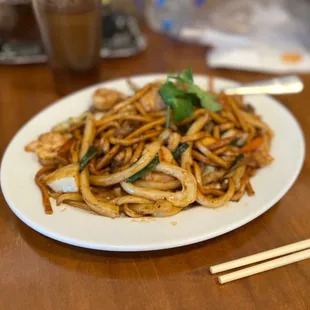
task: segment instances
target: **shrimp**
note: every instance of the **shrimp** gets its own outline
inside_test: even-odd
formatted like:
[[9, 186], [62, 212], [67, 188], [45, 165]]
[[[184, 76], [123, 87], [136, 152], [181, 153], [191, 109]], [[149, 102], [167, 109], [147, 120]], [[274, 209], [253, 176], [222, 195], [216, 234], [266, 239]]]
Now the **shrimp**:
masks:
[[67, 133], [63, 134], [58, 132], [50, 132], [41, 135], [37, 140], [33, 141], [26, 145], [25, 151], [30, 152], [35, 152], [38, 157], [41, 163], [45, 165], [57, 164], [60, 162], [59, 157], [58, 151], [60, 150], [63, 145], [71, 139], [72, 135]]
[[140, 100], [140, 102], [146, 112], [156, 112], [162, 110], [166, 108], [166, 106], [164, 102], [160, 96], [158, 92], [160, 86], [158, 85], [154, 87], [143, 96]]
[[103, 111], [108, 110], [114, 106], [117, 103], [124, 99], [125, 99], [125, 95], [123, 93], [110, 89], [105, 88], [101, 88], [96, 90], [92, 96], [92, 100], [94, 109], [96, 110]]

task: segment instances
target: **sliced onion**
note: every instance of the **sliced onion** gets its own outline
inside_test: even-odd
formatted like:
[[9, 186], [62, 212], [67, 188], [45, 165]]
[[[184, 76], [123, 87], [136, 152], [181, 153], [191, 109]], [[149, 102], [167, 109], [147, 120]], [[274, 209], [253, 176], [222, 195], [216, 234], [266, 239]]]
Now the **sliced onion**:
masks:
[[55, 192], [61, 192], [65, 193], [72, 192], [78, 192], [79, 190], [79, 183], [78, 179], [79, 171], [79, 165], [77, 164], [70, 164], [55, 171], [48, 175], [43, 178], [43, 182], [44, 182]]

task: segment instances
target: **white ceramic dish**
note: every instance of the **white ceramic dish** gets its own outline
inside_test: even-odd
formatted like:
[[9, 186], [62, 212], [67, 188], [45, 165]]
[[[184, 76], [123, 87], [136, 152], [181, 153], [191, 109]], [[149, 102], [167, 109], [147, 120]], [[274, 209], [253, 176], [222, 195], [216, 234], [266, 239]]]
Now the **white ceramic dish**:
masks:
[[[120, 251], [139, 251], [164, 249], [187, 245], [216, 237], [239, 227], [251, 221], [272, 207], [289, 189], [297, 178], [303, 164], [305, 148], [303, 134], [296, 120], [288, 110], [273, 98], [265, 96], [247, 97], [248, 101], [253, 105], [275, 132], [275, 136], [271, 152], [275, 159], [272, 165], [260, 171], [252, 181], [256, 192], [255, 197], [244, 197], [239, 203], [231, 203], [227, 206], [216, 210], [199, 207], [182, 212], [173, 217], [144, 220], [127, 218], [112, 219], [90, 214], [84, 211], [64, 206], [56, 207], [53, 202], [54, 214], [49, 216], [44, 213], [40, 193], [34, 181], [34, 176], [40, 166], [34, 155], [24, 152], [24, 145], [35, 138], [43, 132], [49, 131], [52, 126], [68, 117], [78, 115], [89, 107], [91, 94], [98, 85], [80, 91], [60, 100], [37, 115], [24, 126], [16, 135], [8, 147], [3, 158], [1, 172], [2, 191], [9, 206], [20, 219], [35, 230], [47, 236], [62, 242], [81, 247], [103, 250]], [[102, 85], [126, 92], [130, 91], [126, 83], [126, 78], [103, 83]], [[131, 78], [136, 84], [142, 85], [156, 79], [163, 79], [166, 75], [145, 75]], [[217, 89], [234, 85], [231, 81], [216, 78], [215, 85]], [[207, 78], [202, 76], [196, 76], [194, 81], [202, 87], [207, 86]]]

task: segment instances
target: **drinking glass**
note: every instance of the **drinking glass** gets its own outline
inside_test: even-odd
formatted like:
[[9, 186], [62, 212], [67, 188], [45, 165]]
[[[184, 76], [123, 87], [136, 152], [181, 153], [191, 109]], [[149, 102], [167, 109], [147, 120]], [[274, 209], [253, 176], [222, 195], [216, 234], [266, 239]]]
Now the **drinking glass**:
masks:
[[43, 42], [49, 59], [49, 63], [52, 70], [57, 91], [62, 95], [64, 95], [88, 85], [96, 83], [99, 77], [99, 66], [101, 39], [101, 23], [100, 0], [32, 0], [33, 6]]

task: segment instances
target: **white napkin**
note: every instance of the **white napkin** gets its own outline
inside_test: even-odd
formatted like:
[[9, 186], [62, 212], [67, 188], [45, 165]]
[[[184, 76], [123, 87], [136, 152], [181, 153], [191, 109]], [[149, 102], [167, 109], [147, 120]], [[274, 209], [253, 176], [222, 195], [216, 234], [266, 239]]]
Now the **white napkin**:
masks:
[[214, 48], [207, 56], [207, 62], [209, 67], [218, 68], [223, 68], [272, 73], [291, 73], [295, 72], [297, 73], [310, 72], [310, 55], [308, 51], [301, 48], [297, 49], [285, 50], [278, 49], [271, 46], [255, 46], [257, 47], [228, 48]]

